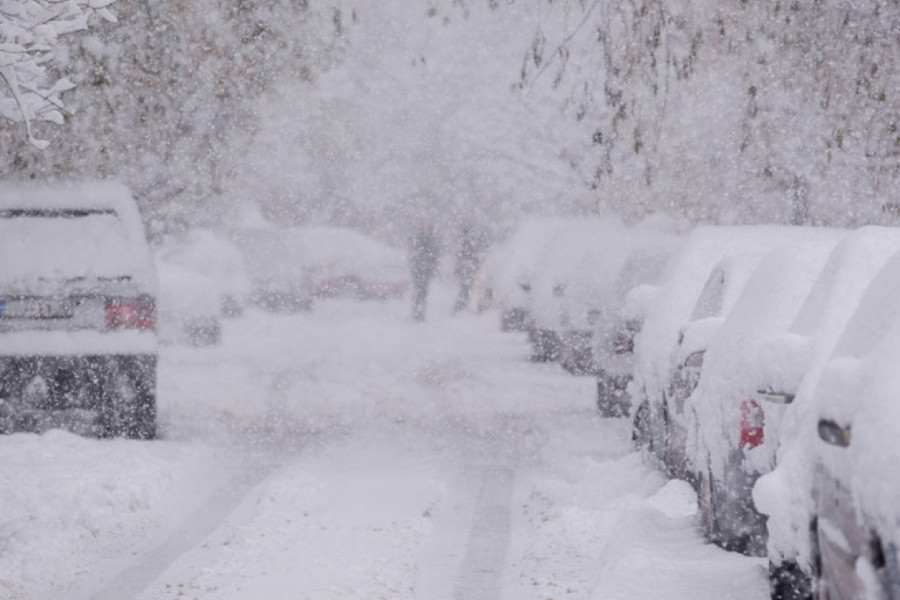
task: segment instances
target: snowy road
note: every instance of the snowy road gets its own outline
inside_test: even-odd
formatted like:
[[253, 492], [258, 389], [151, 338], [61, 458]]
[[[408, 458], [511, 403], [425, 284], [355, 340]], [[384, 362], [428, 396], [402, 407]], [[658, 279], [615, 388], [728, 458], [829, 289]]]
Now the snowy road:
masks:
[[0, 437], [0, 598], [5, 599], [310, 599], [525, 600], [570, 599], [761, 599], [767, 597], [764, 564], [705, 545], [696, 530], [695, 502], [689, 487], [665, 481], [630, 450], [628, 423], [598, 418], [593, 408], [593, 380], [565, 375], [557, 366], [529, 364], [525, 338], [498, 332], [496, 314], [449, 316], [450, 296], [446, 293], [434, 299], [429, 322], [411, 323], [405, 303], [322, 302], [311, 314], [283, 317], [252, 313], [227, 324], [222, 346], [208, 349], [166, 348], [160, 368], [160, 407], [165, 439], [155, 442], [87, 440], [60, 432]]

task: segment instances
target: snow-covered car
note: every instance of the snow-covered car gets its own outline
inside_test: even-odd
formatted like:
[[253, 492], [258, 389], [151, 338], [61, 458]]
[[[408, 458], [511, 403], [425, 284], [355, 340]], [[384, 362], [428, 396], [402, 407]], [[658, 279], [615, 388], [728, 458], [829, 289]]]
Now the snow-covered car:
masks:
[[768, 247], [761, 247], [755, 250], [727, 257], [714, 267], [695, 304], [689, 320], [682, 326], [674, 356], [674, 364], [665, 392], [664, 446], [661, 458], [669, 477], [683, 479], [696, 483], [688, 466], [686, 456], [687, 426], [685, 421], [690, 398], [698, 384], [701, 376], [706, 349], [733, 307], [745, 284], [764, 257]]
[[244, 227], [233, 230], [229, 237], [240, 251], [249, 281], [248, 304], [276, 313], [291, 313], [312, 309], [312, 296], [304, 260], [304, 244], [302, 231], [296, 228], [283, 228], [268, 225], [256, 227]]
[[501, 329], [505, 331], [527, 331], [531, 318], [531, 312], [533, 281], [538, 269], [538, 264], [546, 250], [548, 244], [560, 230], [575, 223], [575, 219], [540, 217], [527, 217], [517, 224], [511, 234], [491, 252], [487, 255], [484, 268], [486, 285], [490, 290], [492, 301], [499, 307], [501, 314]]
[[59, 426], [86, 435], [150, 439], [156, 436], [156, 368], [157, 360], [156, 315], [157, 281], [141, 218], [129, 190], [120, 184], [95, 182], [54, 187], [9, 186], [0, 191], [0, 431], [41, 431]]
[[575, 331], [592, 332], [614, 284], [622, 265], [627, 259], [633, 248], [634, 232], [617, 219], [592, 218], [578, 220], [558, 229], [548, 241], [536, 265], [531, 284], [528, 330], [532, 360], [541, 361], [562, 360], [563, 346], [567, 333], [575, 344], [579, 341]]
[[767, 416], [774, 419], [783, 406], [762, 400], [759, 394], [779, 390], [794, 390], [803, 376], [807, 365], [788, 336], [788, 330], [833, 251], [847, 231], [822, 228], [794, 228], [794, 240], [769, 252], [748, 280], [734, 306], [709, 344], [697, 388], [690, 397], [686, 418], [687, 435], [686, 454], [689, 469], [696, 474], [702, 519], [708, 538], [726, 548], [756, 556], [764, 555], [766, 546], [765, 520], [756, 509], [752, 499], [752, 488], [759, 476], [770, 468], [773, 444], [766, 443], [764, 426]]
[[381, 300], [405, 297], [409, 287], [409, 271], [405, 252], [357, 231], [329, 226], [308, 226], [297, 229], [297, 234], [302, 246], [303, 263], [313, 297], [331, 298], [336, 297], [349, 297], [359, 299]]
[[818, 562], [811, 549], [810, 525], [815, 523], [812, 493], [814, 470], [810, 467], [812, 450], [818, 442], [813, 440], [818, 416], [814, 392], [827, 362], [866, 290], [877, 273], [900, 248], [900, 231], [893, 228], [867, 227], [849, 233], [836, 248], [790, 327], [786, 343], [794, 346], [784, 365], [806, 371], [798, 386], [766, 390], [756, 398], [765, 412], [763, 439], [767, 450], [762, 467], [763, 472], [774, 462], [774, 470], [761, 476], [753, 490], [753, 499], [758, 510], [767, 516], [769, 571], [772, 594], [782, 598], [804, 598], [811, 595], [811, 578]]
[[629, 416], [632, 404], [629, 390], [633, 377], [633, 357], [635, 336], [641, 331], [647, 307], [659, 289], [649, 284], [642, 284], [631, 289], [625, 297], [623, 306], [617, 313], [602, 319], [593, 333], [590, 342], [593, 347], [590, 359], [593, 364], [593, 370], [597, 377], [597, 407], [602, 417], [618, 417]]
[[218, 312], [225, 317], [237, 317], [242, 313], [250, 291], [250, 280], [240, 251], [237, 246], [222, 235], [207, 229], [192, 229], [177, 239], [171, 240], [157, 250], [157, 259], [198, 274], [209, 294], [215, 294], [219, 307]]
[[702, 226], [686, 234], [661, 275], [654, 298], [647, 308], [643, 326], [634, 341], [634, 380], [629, 387], [632, 391], [633, 438], [637, 447], [646, 448], [661, 461], [665, 460], [670, 408], [667, 395], [676, 372], [686, 358], [680, 348], [684, 326], [688, 322], [715, 267], [729, 257], [770, 249], [790, 240], [795, 229], [789, 227], [767, 226], [734, 226], [726, 227]]
[[220, 343], [221, 336], [222, 297], [216, 291], [215, 281], [207, 275], [185, 267], [165, 261], [158, 257], [156, 263], [160, 286], [158, 309], [158, 333], [162, 343], [174, 343], [195, 346], [204, 346]]
[[[808, 497], [797, 507], [782, 507], [795, 512], [795, 518], [808, 519], [799, 533], [808, 533], [807, 549], [817, 597], [843, 600], [898, 597], [900, 590], [900, 564], [897, 557], [900, 544], [900, 481], [895, 475], [900, 459], [900, 405], [896, 400], [900, 385], [900, 302], [900, 255], [895, 255], [871, 282], [812, 391], [811, 419], [804, 420], [804, 432], [812, 434], [797, 442], [805, 473], [797, 483], [801, 485], [813, 479], [812, 494], [805, 488]], [[756, 494], [758, 502], [768, 507], [795, 499], [789, 494], [775, 499], [771, 489]]]
[[[573, 374], [604, 375], [617, 370], [610, 359], [625, 347], [621, 345], [621, 334], [632, 338], [639, 323], [635, 314], [623, 321], [621, 317], [626, 295], [635, 287], [656, 282], [677, 242], [677, 236], [673, 233], [645, 223], [634, 227], [619, 227], [605, 233], [605, 237], [585, 247], [592, 249], [581, 257], [583, 264], [578, 267], [577, 274], [566, 287], [559, 325], [562, 339], [561, 350], [561, 365]], [[598, 342], [594, 340], [612, 341], [612, 345]], [[617, 331], [610, 340], [612, 329]]]
[[160, 282], [158, 330], [162, 342], [201, 346], [220, 342], [223, 318], [240, 316], [248, 300], [250, 284], [240, 252], [236, 246], [223, 237], [209, 230], [192, 230], [178, 237], [167, 240], [156, 249], [156, 266]]

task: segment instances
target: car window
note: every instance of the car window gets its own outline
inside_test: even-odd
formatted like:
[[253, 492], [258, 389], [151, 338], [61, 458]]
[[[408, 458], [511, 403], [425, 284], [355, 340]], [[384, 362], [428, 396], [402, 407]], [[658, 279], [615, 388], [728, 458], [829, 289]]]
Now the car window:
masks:
[[716, 267], [713, 271], [705, 284], [692, 313], [691, 320], [695, 320], [712, 317], [719, 316], [722, 311], [723, 305], [723, 297], [726, 279], [726, 274], [724, 269], [720, 267]]

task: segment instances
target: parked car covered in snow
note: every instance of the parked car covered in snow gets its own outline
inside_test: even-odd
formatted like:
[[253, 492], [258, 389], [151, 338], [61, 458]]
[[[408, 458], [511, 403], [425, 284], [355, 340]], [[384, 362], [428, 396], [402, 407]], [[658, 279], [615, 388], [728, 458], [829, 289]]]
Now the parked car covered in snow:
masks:
[[61, 426], [81, 434], [149, 439], [157, 435], [156, 380], [157, 351], [156, 324], [157, 280], [140, 216], [128, 189], [118, 184], [96, 182], [53, 187], [11, 186], [0, 189], [0, 431], [40, 431]]
[[160, 286], [158, 309], [158, 331], [161, 342], [200, 346], [216, 344], [221, 340], [222, 297], [216, 293], [215, 280], [204, 274], [157, 258], [156, 265]]
[[295, 228], [284, 228], [266, 225], [255, 227], [243, 227], [231, 231], [229, 237], [240, 251], [249, 281], [248, 304], [276, 313], [291, 313], [312, 309], [312, 296], [309, 279], [306, 272], [302, 232]]
[[593, 218], [578, 220], [559, 229], [547, 243], [535, 269], [531, 282], [530, 315], [528, 330], [532, 361], [553, 361], [562, 359], [564, 335], [574, 329], [592, 332], [604, 301], [602, 297], [613, 284], [619, 267], [628, 253], [621, 247], [626, 244], [627, 237], [625, 225], [618, 220]]
[[688, 322], [715, 267], [730, 257], [772, 248], [791, 239], [794, 228], [771, 226], [760, 227], [750, 226], [716, 227], [705, 226], [696, 228], [686, 235], [660, 276], [657, 293], [648, 307], [641, 332], [635, 337], [632, 411], [634, 427], [633, 437], [638, 447], [646, 448], [661, 461], [665, 460], [670, 408], [668, 394], [677, 371], [685, 359], [680, 345], [683, 341], [684, 325]]
[[346, 297], [369, 300], [381, 300], [404, 297], [409, 287], [409, 271], [405, 251], [391, 246], [372, 237], [354, 230], [324, 226], [306, 226], [296, 230], [302, 249], [303, 263], [311, 293], [316, 298]]
[[619, 226], [600, 233], [603, 237], [584, 246], [591, 251], [584, 252], [562, 299], [561, 317], [557, 325], [561, 338], [561, 365], [574, 374], [600, 375], [605, 372], [602, 363], [608, 363], [616, 349], [594, 342], [621, 324], [625, 328], [616, 333], [630, 335], [637, 322], [633, 317], [626, 323], [620, 319], [626, 295], [637, 286], [656, 282], [677, 242], [677, 236], [668, 230], [645, 223], [634, 227]]
[[241, 254], [236, 246], [223, 237], [209, 230], [193, 230], [175, 238], [166, 240], [156, 250], [156, 266], [160, 282], [158, 330], [161, 341], [198, 346], [216, 344], [221, 340], [222, 318], [240, 316], [248, 300], [250, 285]]
[[244, 260], [238, 247], [223, 235], [204, 229], [195, 229], [187, 232], [179, 238], [167, 241], [157, 251], [157, 259], [198, 274], [210, 294], [217, 296], [218, 312], [225, 317], [235, 317], [241, 314], [247, 301], [250, 290], [250, 279], [244, 264]]
[[647, 307], [659, 289], [649, 284], [642, 284], [631, 289], [626, 296], [620, 309], [600, 320], [592, 335], [592, 354], [590, 358], [593, 371], [597, 376], [597, 409], [603, 417], [618, 417], [629, 416], [632, 406], [631, 396], [629, 390], [633, 377], [634, 362], [633, 357], [635, 337], [641, 332]]
[[764, 257], [767, 248], [761, 248], [725, 258], [714, 267], [695, 304], [689, 320], [682, 325], [673, 361], [674, 365], [665, 392], [664, 446], [661, 457], [667, 473], [670, 477], [684, 479], [696, 483], [693, 477], [694, 473], [688, 467], [686, 455], [687, 427], [686, 421], [690, 398], [700, 380], [706, 350], [733, 307], [745, 284]]
[[709, 344], [697, 388], [690, 397], [687, 415], [687, 460], [696, 477], [704, 526], [710, 539], [726, 548], [757, 556], [765, 554], [766, 533], [765, 520], [757, 511], [752, 499], [752, 488], [759, 475], [770, 468], [773, 456], [772, 443], [766, 444], [764, 422], [784, 408], [778, 402], [762, 400], [760, 392], [774, 395], [773, 390], [795, 390], [805, 372], [806, 365], [788, 330], [831, 254], [847, 232], [822, 228], [795, 228], [793, 241], [771, 251], [753, 272], [736, 303]]
[[[753, 496], [757, 508], [767, 516], [769, 571], [773, 597], [801, 599], [812, 594], [811, 579], [819, 564], [811, 544], [815, 537], [810, 528], [815, 522], [812, 494], [814, 472], [811, 454], [818, 442], [815, 434], [818, 416], [814, 392], [827, 362], [866, 290], [877, 273], [900, 248], [900, 231], [892, 228], [865, 227], [848, 234], [836, 248], [790, 327], [791, 342], [796, 349], [790, 356], [796, 367], [806, 370], [797, 388], [766, 390], [757, 399], [765, 410], [764, 443], [769, 446], [768, 463], [774, 462], [775, 470], [762, 476], [754, 487]], [[774, 399], [776, 407], [769, 407]]]
[[[778, 468], [759, 482], [753, 496], [760, 507], [774, 518], [773, 531], [782, 541], [794, 535], [796, 556], [786, 555], [814, 579], [812, 588], [782, 586], [786, 598], [816, 597], [842, 600], [898, 597], [900, 590], [900, 564], [897, 556], [900, 545], [900, 483], [894, 475], [900, 456], [896, 441], [900, 435], [900, 407], [898, 403], [900, 347], [900, 255], [894, 255], [872, 280], [811, 391], [796, 438], [783, 445]], [[800, 408], [799, 397], [791, 408]]]
[[819, 597], [840, 600], [858, 600], [874, 598], [897, 598], [900, 593], [900, 482], [895, 475], [900, 459], [897, 440], [900, 435], [900, 403], [896, 400], [900, 382], [900, 308], [897, 297], [900, 292], [900, 256], [895, 256], [873, 282], [848, 325], [815, 390], [818, 441], [812, 447], [814, 470], [814, 517], [812, 529], [816, 587]]
[[505, 331], [527, 331], [532, 317], [531, 313], [533, 281], [538, 271], [539, 265], [549, 243], [559, 231], [575, 223], [575, 219], [536, 217], [528, 217], [516, 225], [512, 233], [487, 255], [484, 268], [486, 284], [489, 288], [492, 301], [499, 307], [501, 314], [501, 328]]

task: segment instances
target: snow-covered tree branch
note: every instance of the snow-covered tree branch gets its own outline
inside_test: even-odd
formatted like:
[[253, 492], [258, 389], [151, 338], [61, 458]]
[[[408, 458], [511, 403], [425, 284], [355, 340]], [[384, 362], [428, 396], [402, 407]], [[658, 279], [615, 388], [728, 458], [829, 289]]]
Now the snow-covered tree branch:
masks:
[[66, 78], [51, 80], [45, 66], [53, 57], [58, 38], [86, 28], [90, 16], [94, 14], [109, 21], [115, 21], [115, 17], [106, 8], [116, 0], [0, 0], [0, 91], [0, 118], [23, 123], [30, 143], [39, 148], [45, 148], [48, 142], [34, 138], [31, 121], [39, 120], [62, 123], [64, 108], [59, 94], [75, 86]]

